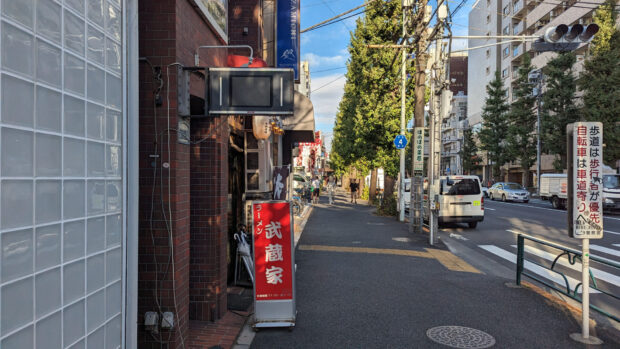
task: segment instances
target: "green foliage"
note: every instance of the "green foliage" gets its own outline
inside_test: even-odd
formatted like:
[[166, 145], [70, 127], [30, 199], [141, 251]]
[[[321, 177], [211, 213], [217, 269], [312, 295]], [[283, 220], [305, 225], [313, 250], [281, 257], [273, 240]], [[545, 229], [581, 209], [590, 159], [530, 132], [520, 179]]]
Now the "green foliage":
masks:
[[556, 57], [548, 62], [544, 70], [545, 76], [545, 83], [546, 89], [543, 95], [543, 106], [541, 116], [541, 132], [542, 150], [549, 154], [557, 154], [559, 157], [554, 165], [558, 171], [567, 168], [566, 156], [567, 152], [566, 145], [566, 125], [574, 122], [579, 119], [579, 114], [578, 109], [575, 104], [576, 80], [571, 70], [576, 60], [574, 53], [569, 52], [567, 53], [561, 53]]
[[369, 188], [368, 186], [364, 186], [364, 187], [360, 194], [360, 199], [364, 200], [368, 200], [369, 198]]
[[500, 167], [510, 159], [507, 150], [506, 140], [508, 132], [508, 121], [506, 116], [509, 110], [507, 102], [506, 91], [503, 86], [502, 80], [498, 71], [496, 71], [494, 79], [486, 86], [487, 94], [482, 114], [483, 123], [482, 128], [478, 135], [481, 145], [481, 149], [487, 152], [488, 159], [492, 162], [493, 168], [493, 176], [497, 179], [500, 173]]
[[582, 114], [584, 119], [588, 121], [599, 121], [603, 123], [603, 139], [605, 146], [603, 153], [605, 163], [614, 167], [616, 162], [620, 157], [620, 31], [614, 26], [616, 15], [613, 9], [614, 1], [609, 1], [596, 12], [595, 21], [602, 29], [595, 37], [599, 36], [593, 43], [592, 55], [585, 61], [584, 70], [579, 79], [579, 87], [583, 92], [583, 103]]
[[[335, 126], [332, 152], [342, 160], [341, 165], [358, 167], [360, 161], [370, 169], [380, 167], [384, 168], [386, 175], [395, 176], [399, 170], [399, 151], [393, 146], [393, 140], [400, 132], [400, 53], [391, 49], [368, 48], [367, 44], [389, 44], [398, 42], [402, 28], [401, 1], [391, 0], [368, 4], [365, 17], [358, 19], [356, 29], [352, 34], [349, 47], [350, 59], [347, 65], [345, 91], [339, 106]], [[413, 109], [413, 93], [408, 93], [406, 104], [409, 111]], [[414, 85], [413, 78], [407, 81], [407, 91], [413, 91]], [[406, 72], [413, 77], [414, 68], [410, 64]]]
[[533, 89], [533, 85], [529, 83], [528, 77], [533, 68], [529, 54], [525, 54], [521, 65], [518, 70], [518, 77], [513, 92], [515, 98], [511, 105], [508, 114], [508, 124], [507, 151], [509, 158], [519, 160], [521, 166], [525, 173], [523, 185], [527, 187], [531, 183], [526, 183], [529, 179], [529, 172], [531, 167], [536, 163], [537, 151], [537, 139], [535, 131], [537, 118], [534, 108], [536, 99], [532, 94]]
[[459, 152], [460, 157], [462, 161], [463, 174], [471, 174], [471, 172], [481, 168], [480, 164], [482, 160], [478, 154], [478, 148], [471, 129], [465, 129], [464, 132], [464, 136], [462, 148]]
[[378, 207], [377, 214], [381, 216], [396, 216], [398, 215], [397, 206], [397, 202], [396, 193], [393, 193], [393, 194], [384, 198], [381, 205]]
[[605, 0], [607, 1], [596, 10], [594, 17], [594, 22], [599, 26], [599, 30], [593, 39], [590, 48], [592, 54], [597, 55], [610, 50], [611, 48], [614, 35], [617, 31], [616, 24], [617, 13], [614, 11], [616, 4], [616, 0]]

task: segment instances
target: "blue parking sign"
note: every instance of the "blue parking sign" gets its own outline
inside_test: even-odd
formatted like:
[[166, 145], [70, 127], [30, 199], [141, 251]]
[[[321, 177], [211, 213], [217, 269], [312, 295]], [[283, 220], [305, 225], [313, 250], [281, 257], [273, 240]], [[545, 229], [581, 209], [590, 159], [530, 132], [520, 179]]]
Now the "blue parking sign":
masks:
[[406, 146], [407, 145], [407, 141], [406, 137], [402, 135], [395, 136], [394, 143], [397, 149], [404, 149]]

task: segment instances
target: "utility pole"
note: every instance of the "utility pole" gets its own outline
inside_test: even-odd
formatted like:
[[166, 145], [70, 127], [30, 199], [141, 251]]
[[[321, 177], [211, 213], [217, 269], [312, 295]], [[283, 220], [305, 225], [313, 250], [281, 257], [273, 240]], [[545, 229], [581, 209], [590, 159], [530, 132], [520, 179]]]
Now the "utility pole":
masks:
[[[415, 86], [414, 127], [424, 127], [424, 114], [426, 83], [426, 74], [427, 60], [428, 56], [426, 52], [429, 33], [428, 34], [427, 26], [430, 21], [430, 8], [427, 6], [428, 0], [422, 0], [417, 3], [417, 7], [414, 32], [416, 36], [415, 51], [416, 67]], [[423, 221], [423, 175], [420, 173], [414, 173], [412, 168], [412, 175], [410, 209], [410, 232], [421, 234]], [[411, 141], [412, 153], [412, 165], [415, 160], [415, 142]]]
[[537, 184], [538, 196], [540, 199], [541, 168], [541, 118], [542, 98], [543, 74], [541, 69], [540, 71], [537, 88], [538, 88], [537, 95]]
[[[405, 42], [407, 37], [407, 32], [406, 28], [407, 24], [407, 10], [411, 7], [413, 0], [402, 0], [402, 43], [401, 74], [401, 120], [400, 135], [405, 136], [406, 128], [406, 83], [407, 75], [406, 71], [407, 47]], [[405, 216], [405, 202], [404, 198], [405, 188], [405, 158], [406, 152], [404, 148], [400, 150], [400, 165], [399, 206], [400, 211], [399, 214], [399, 220], [403, 223]]]

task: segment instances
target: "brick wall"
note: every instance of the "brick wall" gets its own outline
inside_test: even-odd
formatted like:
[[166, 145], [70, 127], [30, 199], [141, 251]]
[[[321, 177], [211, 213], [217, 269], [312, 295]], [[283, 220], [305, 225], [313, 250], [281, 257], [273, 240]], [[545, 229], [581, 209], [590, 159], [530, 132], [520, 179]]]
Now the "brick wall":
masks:
[[[140, 78], [140, 209], [139, 254], [139, 348], [160, 348], [159, 340], [169, 344], [169, 348], [181, 348], [181, 336], [187, 342], [189, 334], [189, 321], [195, 318], [190, 305], [194, 289], [203, 290], [204, 300], [215, 305], [217, 310], [226, 309], [226, 276], [225, 249], [221, 241], [226, 235], [225, 225], [218, 222], [226, 222], [226, 209], [214, 212], [205, 218], [201, 205], [219, 207], [226, 196], [227, 165], [225, 160], [219, 163], [213, 160], [227, 154], [227, 128], [216, 136], [216, 140], [192, 146], [177, 143], [177, 134], [171, 130], [169, 143], [167, 128], [176, 129], [177, 122], [176, 67], [171, 67], [167, 78], [167, 65], [177, 62], [190, 67], [194, 62], [194, 52], [197, 46], [223, 44], [188, 0], [139, 0], [140, 57], [145, 57], [151, 64], [141, 61]], [[173, 331], [164, 331], [154, 336], [144, 331], [143, 316], [146, 311], [171, 311], [178, 315]], [[192, 168], [206, 169], [217, 180], [212, 183], [224, 189], [213, 192], [209, 185], [193, 189]], [[225, 49], [201, 51], [201, 65], [220, 66], [225, 62]], [[192, 123], [192, 135], [199, 137], [206, 134], [219, 119]], [[159, 87], [159, 80], [153, 78], [153, 69], [160, 68], [163, 86], [160, 92], [163, 106], [154, 107], [154, 91]], [[195, 75], [192, 79], [192, 94], [203, 96], [202, 77]], [[201, 270], [214, 277], [201, 284], [191, 277], [194, 270]], [[170, 236], [174, 247], [174, 274], [172, 268], [169, 240]], [[206, 201], [192, 206], [190, 198], [202, 196]], [[211, 312], [216, 317], [200, 318], [214, 320], [223, 312]], [[202, 244], [199, 250], [191, 246], [196, 240]], [[199, 261], [201, 256], [205, 262], [193, 265], [192, 260]], [[200, 157], [192, 156], [199, 150]], [[169, 82], [170, 94], [166, 89]]]
[[[262, 15], [261, 0], [229, 0], [229, 36], [231, 45], [239, 45], [237, 44], [250, 45], [254, 51], [254, 57], [262, 57], [263, 19]], [[231, 50], [231, 52], [242, 55], [248, 55], [247, 50]], [[244, 32], [244, 28], [247, 28], [247, 36]]]

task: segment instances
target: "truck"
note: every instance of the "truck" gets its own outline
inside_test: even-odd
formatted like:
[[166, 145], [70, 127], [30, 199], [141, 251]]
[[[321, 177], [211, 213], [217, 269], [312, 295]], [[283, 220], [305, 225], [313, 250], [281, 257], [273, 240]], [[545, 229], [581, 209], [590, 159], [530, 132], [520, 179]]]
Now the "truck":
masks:
[[[563, 173], [561, 174], [545, 174], [541, 175], [540, 194], [541, 199], [550, 201], [555, 209], [566, 209], [567, 199], [567, 175]], [[603, 166], [603, 207], [604, 211], [620, 210], [620, 175], [615, 170], [608, 166]]]

